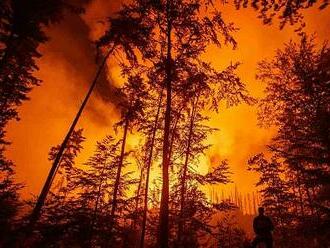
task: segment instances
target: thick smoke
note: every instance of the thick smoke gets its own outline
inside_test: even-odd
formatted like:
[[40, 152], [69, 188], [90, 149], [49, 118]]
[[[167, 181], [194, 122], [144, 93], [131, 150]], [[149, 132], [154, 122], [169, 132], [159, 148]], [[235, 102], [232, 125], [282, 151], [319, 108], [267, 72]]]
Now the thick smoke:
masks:
[[[95, 60], [96, 50], [93, 42], [102, 35], [106, 27], [106, 18], [114, 14], [120, 7], [122, 1], [96, 0], [69, 0], [76, 1], [86, 8], [85, 14], [79, 16], [67, 13], [63, 21], [46, 30], [51, 40], [40, 48], [40, 52], [44, 56], [37, 62], [40, 69], [36, 76], [43, 80], [42, 86], [33, 89], [30, 95], [31, 100], [24, 103], [19, 110], [22, 121], [10, 123], [8, 130], [8, 139], [13, 142], [7, 153], [8, 157], [14, 161], [17, 166], [18, 181], [25, 183], [27, 193], [39, 193], [42, 184], [49, 170], [50, 162], [46, 159], [50, 147], [61, 142], [78, 109], [97, 70], [97, 65]], [[220, 160], [228, 159], [230, 167], [234, 173], [232, 177], [233, 181], [243, 186], [239, 189], [248, 193], [254, 186], [254, 180], [246, 169], [246, 162], [249, 157], [256, 153], [263, 151], [265, 146], [271, 137], [269, 130], [262, 130], [256, 126], [256, 109], [244, 105], [235, 108], [222, 111], [219, 115], [211, 114], [210, 126], [221, 129], [209, 137], [208, 142], [215, 145], [207, 152], [207, 156], [201, 163], [201, 170], [206, 171]], [[233, 51], [224, 47], [220, 50], [211, 47], [204, 57], [219, 69], [224, 68], [232, 61], [239, 61], [243, 63], [239, 70], [239, 74], [246, 83], [253, 96], [262, 96], [262, 86], [255, 79], [255, 70], [257, 62], [261, 59], [274, 56], [274, 50], [294, 36], [292, 30], [288, 29], [281, 31], [275, 25], [270, 27], [263, 26], [256, 17], [254, 12], [246, 10], [238, 11], [228, 8], [224, 5], [222, 9], [225, 19], [236, 23], [241, 29], [237, 34], [238, 49]], [[118, 119], [119, 114], [115, 105], [119, 100], [114, 93], [122, 80], [119, 76], [119, 69], [113, 57], [111, 57], [81, 118], [78, 126], [84, 128], [84, 133], [87, 138], [83, 152], [77, 162], [83, 163], [94, 150], [96, 141], [100, 140], [107, 134], [111, 134], [113, 125]], [[305, 15], [308, 20], [308, 32], [317, 31], [320, 41], [328, 37], [328, 24], [330, 15], [326, 12], [309, 13]], [[128, 143], [131, 147], [137, 143], [138, 137], [130, 135]]]

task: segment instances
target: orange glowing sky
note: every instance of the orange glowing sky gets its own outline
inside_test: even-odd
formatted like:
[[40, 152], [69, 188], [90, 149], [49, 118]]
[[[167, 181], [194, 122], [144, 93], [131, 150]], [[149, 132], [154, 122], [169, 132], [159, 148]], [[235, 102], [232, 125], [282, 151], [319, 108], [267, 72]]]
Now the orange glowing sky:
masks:
[[[50, 167], [48, 159], [48, 152], [50, 147], [61, 142], [83, 98], [89, 83], [93, 77], [96, 69], [94, 57], [94, 51], [90, 41], [98, 36], [102, 31], [103, 26], [98, 21], [114, 12], [120, 5], [119, 1], [94, 0], [87, 7], [86, 12], [82, 17], [72, 16], [67, 16], [61, 23], [50, 28], [47, 32], [51, 41], [39, 48], [43, 56], [38, 62], [40, 70], [36, 75], [44, 81], [41, 86], [33, 89], [30, 95], [31, 100], [23, 104], [19, 109], [21, 120], [17, 122], [11, 122], [7, 131], [7, 137], [12, 143], [7, 152], [8, 157], [14, 161], [17, 166], [17, 180], [26, 184], [23, 195], [38, 194]], [[209, 142], [214, 144], [208, 152], [201, 170], [206, 172], [210, 165], [220, 159], [228, 159], [233, 173], [232, 179], [242, 193], [253, 191], [257, 176], [246, 170], [247, 159], [253, 155], [264, 150], [266, 145], [270, 140], [275, 131], [262, 129], [257, 126], [256, 113], [256, 107], [241, 105], [230, 109], [224, 109], [218, 114], [212, 114], [210, 125], [221, 130], [209, 137]], [[291, 27], [287, 27], [280, 31], [276, 23], [272, 26], [263, 26], [253, 10], [243, 10], [237, 11], [231, 6], [226, 6], [221, 7], [225, 20], [234, 22], [240, 29], [235, 36], [239, 46], [235, 51], [225, 47], [221, 49], [211, 47], [205, 56], [217, 68], [222, 69], [231, 62], [241, 61], [241, 65], [238, 72], [251, 94], [256, 97], [262, 97], [263, 85], [255, 80], [256, 63], [264, 58], [270, 58], [274, 55], [275, 49], [280, 48], [291, 39], [298, 40]], [[103, 80], [102, 86], [99, 85], [79, 123], [79, 127], [84, 128], [84, 133], [87, 139], [83, 151], [77, 160], [78, 164], [85, 161], [93, 152], [96, 141], [101, 140], [106, 134], [113, 133], [112, 126], [117, 119], [117, 113], [111, 101], [111, 94], [107, 95], [101, 93], [112, 88]], [[330, 8], [320, 12], [315, 9], [305, 11], [306, 31], [317, 35], [316, 41], [320, 43], [329, 38], [330, 16]], [[113, 84], [119, 85], [121, 80], [118, 75], [119, 69], [116, 65], [116, 60], [109, 60], [107, 72], [107, 76]], [[138, 139], [134, 136], [130, 135], [128, 142], [130, 148], [138, 145]]]

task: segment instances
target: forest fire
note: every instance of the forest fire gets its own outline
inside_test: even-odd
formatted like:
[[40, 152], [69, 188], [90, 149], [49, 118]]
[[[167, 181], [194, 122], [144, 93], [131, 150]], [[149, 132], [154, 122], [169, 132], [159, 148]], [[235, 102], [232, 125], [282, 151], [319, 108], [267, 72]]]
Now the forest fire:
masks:
[[[327, 0], [314, 2], [266, 1], [260, 2], [200, 0], [139, 0], [110, 2], [105, 0], [35, 0], [28, 2], [21, 0], [5, 0], [0, 3], [1, 96], [0, 101], [1, 130], [0, 183], [0, 247], [204, 247], [239, 248], [258, 247], [258, 242], [270, 247], [329, 247], [329, 243], [330, 101], [330, 49], [326, 42], [329, 37], [330, 14]], [[260, 232], [259, 220], [265, 223]]]

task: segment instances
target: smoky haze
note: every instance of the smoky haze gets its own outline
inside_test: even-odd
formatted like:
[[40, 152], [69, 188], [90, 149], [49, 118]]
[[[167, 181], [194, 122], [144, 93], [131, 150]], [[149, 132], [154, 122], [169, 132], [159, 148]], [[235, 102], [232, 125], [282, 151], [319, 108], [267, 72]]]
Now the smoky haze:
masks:
[[[25, 184], [24, 195], [38, 194], [50, 167], [50, 163], [47, 158], [50, 147], [60, 143], [65, 135], [73, 118], [77, 111], [97, 70], [96, 58], [96, 50], [93, 42], [102, 34], [105, 28], [106, 17], [113, 15], [119, 8], [121, 1], [95, 0], [81, 3], [86, 7], [86, 12], [81, 16], [67, 14], [62, 22], [46, 30], [51, 40], [39, 49], [43, 56], [38, 62], [40, 69], [36, 76], [43, 80], [42, 86], [34, 88], [30, 95], [31, 100], [23, 104], [20, 109], [21, 122], [11, 122], [8, 129], [8, 139], [13, 143], [7, 152], [8, 158], [12, 159], [17, 166], [17, 179]], [[244, 192], [253, 191], [257, 176], [246, 170], [247, 159], [257, 153], [264, 151], [266, 145], [275, 131], [258, 128], [256, 115], [257, 111], [255, 106], [241, 105], [230, 109], [224, 109], [218, 114], [211, 114], [210, 125], [220, 129], [209, 137], [208, 142], [214, 144], [207, 153], [205, 158], [201, 163], [200, 170], [206, 172], [212, 166], [216, 166], [219, 160], [228, 159], [233, 174], [232, 178], [235, 184], [239, 184], [240, 190]], [[282, 47], [284, 42], [288, 42], [290, 38], [298, 39], [291, 27], [287, 27], [281, 32], [276, 24], [272, 26], [264, 26], [256, 17], [256, 13], [249, 9], [238, 11], [228, 5], [221, 8], [225, 20], [234, 22], [240, 29], [235, 36], [239, 47], [235, 50], [224, 46], [221, 50], [210, 47], [204, 57], [219, 69], [223, 69], [232, 61], [238, 61], [242, 62], [238, 72], [251, 94], [256, 97], [262, 97], [263, 85], [256, 81], [255, 76], [257, 62], [263, 58], [269, 58], [274, 55], [275, 49]], [[111, 57], [82, 116], [78, 126], [84, 128], [84, 134], [87, 139], [84, 145], [84, 150], [78, 158], [77, 163], [82, 163], [90, 156], [94, 149], [96, 141], [100, 140], [107, 134], [111, 134], [112, 126], [118, 119], [116, 88], [121, 85], [120, 71], [115, 58]], [[317, 32], [318, 43], [329, 37], [330, 14], [328, 9], [322, 12], [311, 10], [306, 11], [307, 26], [305, 31], [312, 32]], [[131, 148], [138, 144], [138, 137], [130, 135], [128, 143]]]

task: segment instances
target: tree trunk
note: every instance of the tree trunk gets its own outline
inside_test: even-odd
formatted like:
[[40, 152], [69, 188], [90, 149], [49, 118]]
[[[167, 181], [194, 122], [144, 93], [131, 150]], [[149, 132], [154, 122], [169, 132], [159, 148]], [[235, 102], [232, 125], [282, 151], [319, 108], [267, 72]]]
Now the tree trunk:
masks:
[[171, 116], [171, 109], [172, 79], [172, 70], [171, 66], [172, 62], [171, 53], [171, 31], [172, 27], [170, 15], [170, 4], [171, 0], [167, 0], [167, 8], [166, 12], [167, 16], [167, 50], [166, 73], [166, 77], [165, 81], [166, 85], [166, 100], [165, 123], [164, 127], [163, 150], [162, 173], [162, 188], [160, 208], [159, 233], [158, 239], [160, 248], [168, 248], [169, 230], [169, 167], [169, 139]]
[[128, 119], [126, 118], [124, 126], [124, 130], [122, 142], [121, 152], [117, 170], [116, 180], [114, 185], [114, 189], [112, 202], [112, 206], [110, 215], [111, 223], [111, 229], [113, 228], [114, 218], [115, 220], [115, 215], [117, 204], [117, 199], [120, 182], [121, 175], [121, 171], [123, 166], [123, 162], [125, 153], [125, 147], [127, 134], [129, 123]]
[[141, 230], [140, 247], [140, 248], [144, 248], [144, 241], [145, 237], [146, 225], [148, 206], [148, 194], [149, 184], [150, 170], [152, 162], [153, 153], [153, 149], [155, 141], [155, 137], [156, 135], [159, 117], [161, 106], [163, 94], [163, 92], [161, 92], [159, 99], [158, 107], [157, 112], [155, 119], [153, 128], [152, 133], [150, 148], [147, 163], [146, 179], [145, 186], [144, 204], [143, 217]]
[[190, 153], [193, 130], [195, 115], [195, 110], [197, 102], [197, 100], [195, 103], [193, 99], [192, 103], [193, 103], [191, 112], [189, 128], [187, 146], [185, 154], [185, 161], [183, 167], [180, 195], [180, 212], [179, 217], [178, 234], [178, 238], [177, 236], [179, 247], [183, 247], [182, 239], [182, 235], [184, 230], [185, 221], [183, 215], [184, 215], [186, 187], [187, 176], [188, 168], [189, 157]]
[[[139, 206], [139, 200], [142, 184], [143, 179], [144, 167], [141, 167], [140, 177], [139, 178], [139, 182], [136, 194], [135, 209], [135, 213], [137, 214]], [[135, 229], [138, 217], [136, 216], [138, 215], [136, 215], [133, 220], [131, 226], [134, 230]]]
[[107, 59], [113, 51], [114, 47], [112, 47], [106, 55], [103, 60], [90, 87], [80, 108], [77, 114], [74, 119], [72, 124], [63, 142], [62, 143], [54, 161], [45, 183], [39, 196], [36, 204], [34, 208], [30, 217], [30, 226], [28, 229], [32, 230], [34, 225], [39, 218], [41, 210], [43, 206], [51, 186], [60, 162], [62, 156], [68, 143], [72, 133], [74, 130], [87, 103], [101, 73], [105, 65]]

